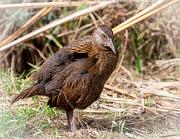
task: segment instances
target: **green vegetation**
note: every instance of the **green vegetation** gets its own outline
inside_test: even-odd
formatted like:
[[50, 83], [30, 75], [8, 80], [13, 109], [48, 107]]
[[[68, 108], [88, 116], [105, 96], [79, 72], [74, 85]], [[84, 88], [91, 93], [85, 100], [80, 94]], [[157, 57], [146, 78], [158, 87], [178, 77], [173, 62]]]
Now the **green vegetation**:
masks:
[[[51, 130], [54, 117], [57, 117], [61, 115], [61, 111], [57, 111], [51, 108], [44, 103], [39, 103], [38, 98], [34, 97], [33, 100], [33, 105], [26, 105], [26, 104], [15, 106], [10, 106], [14, 108], [9, 108], [11, 107], [7, 105], [7, 109], [3, 110], [1, 107], [0, 110], [0, 138], [4, 139], [11, 138], [17, 138], [22, 137], [27, 134], [33, 132], [43, 132], [44, 129], [49, 128], [50, 128]], [[29, 81], [26, 79], [21, 78], [23, 77], [17, 77], [1, 70], [0, 71], [0, 79], [1, 77], [0, 83], [0, 87], [2, 90], [3, 96], [6, 96], [2, 99], [7, 99], [6, 97], [10, 96], [11, 95], [15, 92], [20, 92], [26, 87], [30, 85]], [[28, 100], [24, 102], [28, 102]], [[1, 104], [3, 103], [2, 101]]]
[[55, 110], [50, 108], [47, 106], [39, 107], [41, 106], [22, 106], [24, 107], [18, 106], [20, 107], [17, 107], [11, 111], [0, 112], [0, 138], [11, 138], [22, 137], [31, 133], [31, 134], [35, 134], [35, 132], [41, 132], [41, 133], [45, 131], [45, 129], [53, 129], [53, 125], [55, 121], [52, 121], [54, 117], [57, 117], [61, 115], [61, 112], [59, 111], [55, 111]]
[[6, 72], [2, 70], [0, 70], [0, 88], [3, 89], [4, 93], [8, 95], [12, 95], [15, 91], [21, 92], [23, 89], [31, 84], [31, 82], [25, 77], [27, 79], [25, 79], [21, 77], [16, 76], [10, 73], [11, 72]]

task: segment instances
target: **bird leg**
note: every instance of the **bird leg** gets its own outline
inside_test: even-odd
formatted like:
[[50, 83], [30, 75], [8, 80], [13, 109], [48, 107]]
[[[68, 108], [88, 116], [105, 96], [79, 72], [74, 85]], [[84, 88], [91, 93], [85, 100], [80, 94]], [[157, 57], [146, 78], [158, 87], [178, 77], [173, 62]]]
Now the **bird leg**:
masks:
[[73, 114], [73, 110], [66, 110], [66, 113], [68, 122], [68, 126], [71, 132], [75, 133], [76, 131], [76, 127]]

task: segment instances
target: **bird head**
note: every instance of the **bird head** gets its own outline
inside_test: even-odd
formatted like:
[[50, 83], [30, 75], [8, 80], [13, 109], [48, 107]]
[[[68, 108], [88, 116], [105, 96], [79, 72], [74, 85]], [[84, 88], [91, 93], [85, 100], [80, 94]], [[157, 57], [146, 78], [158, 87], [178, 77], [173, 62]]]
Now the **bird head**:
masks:
[[113, 33], [111, 29], [112, 28], [110, 28], [106, 26], [101, 26], [97, 28], [96, 28], [93, 33], [93, 37], [96, 44], [100, 47], [105, 50], [107, 50], [111, 49], [111, 51], [115, 54], [116, 54], [116, 50], [113, 43]]

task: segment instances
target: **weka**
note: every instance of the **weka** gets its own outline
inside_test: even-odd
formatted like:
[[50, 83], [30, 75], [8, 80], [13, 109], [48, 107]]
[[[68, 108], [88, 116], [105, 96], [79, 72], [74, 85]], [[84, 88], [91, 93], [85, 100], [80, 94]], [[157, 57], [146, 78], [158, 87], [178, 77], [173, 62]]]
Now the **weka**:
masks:
[[41, 95], [49, 97], [48, 104], [51, 107], [56, 107], [64, 109], [66, 112], [69, 126], [71, 131], [73, 131], [76, 129], [73, 116], [73, 110], [76, 108], [80, 109], [84, 109], [89, 106], [95, 101], [99, 98], [102, 91], [105, 83], [115, 68], [117, 64], [119, 55], [113, 44], [113, 34], [111, 29], [105, 26], [102, 26], [94, 30], [93, 36], [89, 36], [72, 42], [67, 46], [62, 48], [50, 58], [42, 65], [40, 70], [36, 73], [34, 79], [35, 83], [30, 87], [25, 90], [13, 98], [12, 103], [13, 103], [21, 99], [31, 97], [37, 95]]

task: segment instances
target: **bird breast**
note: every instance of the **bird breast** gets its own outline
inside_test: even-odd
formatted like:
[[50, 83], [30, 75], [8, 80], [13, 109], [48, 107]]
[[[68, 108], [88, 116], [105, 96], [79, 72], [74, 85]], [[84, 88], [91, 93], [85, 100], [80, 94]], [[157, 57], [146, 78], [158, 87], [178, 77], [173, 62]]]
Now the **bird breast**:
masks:
[[[115, 68], [118, 61], [118, 55], [115, 55], [113, 52], [109, 51], [103, 51], [93, 57], [89, 58], [81, 58], [77, 59], [69, 65], [66, 67], [64, 69], [60, 74], [61, 78], [57, 76], [54, 76], [55, 79], [51, 79], [54, 80], [52, 81], [57, 83], [57, 88], [59, 88], [58, 84], [62, 83], [62, 87], [59, 91], [56, 96], [52, 97], [52, 102], [48, 103], [53, 105], [54, 106], [59, 107], [66, 109], [74, 109], [76, 108], [83, 109], [87, 107], [92, 104], [92, 103], [98, 99], [103, 89], [105, 83], [109, 77], [112, 72]], [[53, 89], [55, 88], [53, 82]], [[62, 79], [59, 81], [55, 81], [57, 80]], [[65, 77], [63, 79], [62, 76], [63, 76]]]
[[[68, 108], [76, 108], [83, 109], [87, 107], [92, 104], [92, 103], [98, 99], [103, 89], [105, 83], [116, 66], [118, 60], [117, 56], [112, 56], [112, 53], [108, 53], [106, 54], [102, 54], [93, 66], [92, 64], [91, 67], [88, 67], [87, 63], [89, 62], [87, 58], [78, 60], [65, 69], [68, 72], [66, 73], [68, 76], [64, 82], [63, 87], [61, 91], [61, 93], [59, 93], [58, 101], [62, 107]], [[93, 70], [95, 71], [88, 71], [89, 68], [95, 69]], [[105, 58], [104, 56], [109, 56]]]

